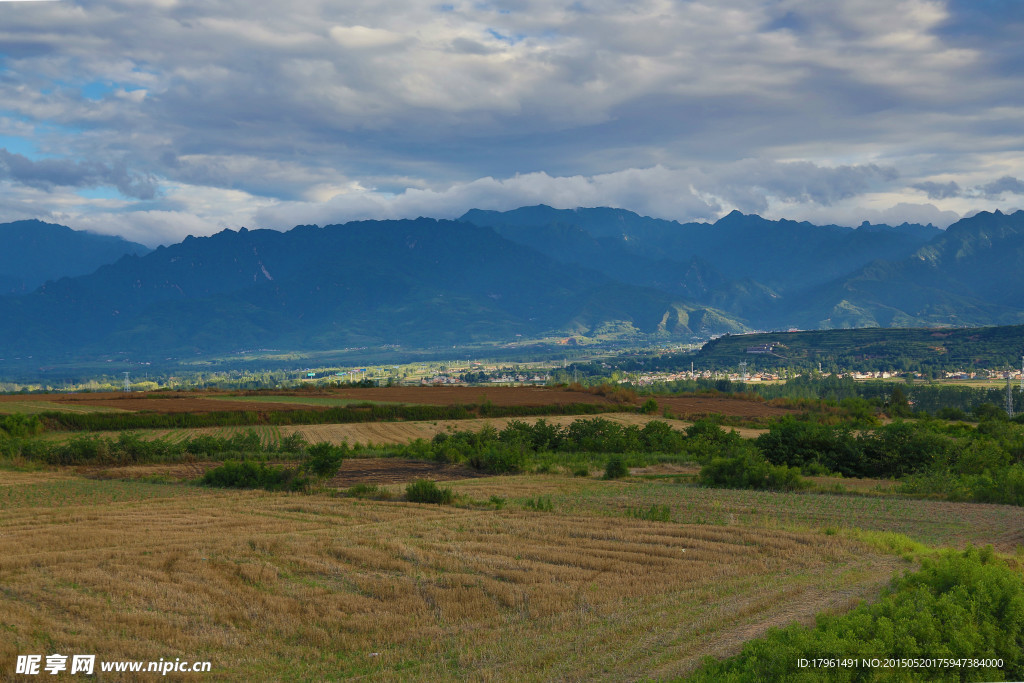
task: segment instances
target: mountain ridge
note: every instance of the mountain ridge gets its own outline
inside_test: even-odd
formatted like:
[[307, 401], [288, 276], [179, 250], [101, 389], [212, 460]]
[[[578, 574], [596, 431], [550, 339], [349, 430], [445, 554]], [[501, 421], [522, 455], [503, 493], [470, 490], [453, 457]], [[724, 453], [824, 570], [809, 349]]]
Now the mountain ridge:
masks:
[[[112, 348], [147, 357], [224, 354], [246, 348], [327, 349], [373, 344], [448, 345], [566, 336], [611, 340], [693, 340], [760, 329], [1018, 324], [1024, 322], [1024, 302], [1017, 303], [1014, 294], [1024, 288], [1024, 214], [981, 213], [957, 222], [945, 231], [922, 225], [842, 227], [763, 218], [734, 212], [711, 224], [688, 224], [649, 218], [621, 209], [556, 210], [542, 205], [505, 212], [471, 211], [458, 220], [359, 221], [323, 226], [302, 225], [287, 231], [242, 228], [184, 240], [143, 254], [126, 254], [88, 274], [48, 280], [32, 292], [0, 297], [0, 358], [19, 355], [51, 358], [98, 357]], [[57, 320], [63, 334], [52, 334]]]

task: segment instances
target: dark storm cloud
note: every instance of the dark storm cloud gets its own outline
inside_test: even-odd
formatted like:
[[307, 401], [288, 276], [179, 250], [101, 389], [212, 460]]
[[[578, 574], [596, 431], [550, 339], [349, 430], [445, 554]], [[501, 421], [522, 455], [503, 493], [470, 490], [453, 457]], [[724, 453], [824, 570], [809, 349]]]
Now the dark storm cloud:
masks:
[[911, 185], [911, 187], [926, 192], [930, 199], [944, 199], [962, 196], [962, 191], [958, 183], [951, 181], [944, 183], [929, 181], [924, 182]]
[[9, 152], [5, 149], [0, 149], [0, 179], [11, 180], [32, 187], [47, 189], [57, 186], [80, 188], [88, 188], [100, 186], [114, 186], [125, 196], [140, 199], [151, 199], [156, 195], [157, 185], [153, 178], [130, 173], [122, 166], [109, 166], [98, 163], [52, 159], [32, 160], [22, 155]]
[[981, 193], [987, 197], [999, 197], [1006, 193], [1018, 195], [1024, 194], [1024, 182], [1016, 178], [1009, 176], [1004, 176], [995, 181], [985, 184], [978, 188]]

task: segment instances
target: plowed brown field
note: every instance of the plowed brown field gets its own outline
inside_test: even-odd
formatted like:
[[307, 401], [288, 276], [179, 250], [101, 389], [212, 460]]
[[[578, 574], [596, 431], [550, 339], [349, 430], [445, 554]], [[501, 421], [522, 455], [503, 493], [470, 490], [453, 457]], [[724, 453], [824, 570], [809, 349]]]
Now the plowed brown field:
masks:
[[[101, 408], [164, 413], [192, 412], [199, 413], [238, 410], [262, 411], [321, 410], [328, 406], [322, 404], [294, 402], [294, 397], [327, 398], [355, 401], [433, 405], [479, 404], [487, 400], [497, 406], [529, 406], [583, 404], [613, 405], [617, 402], [602, 395], [545, 387], [406, 387], [350, 388], [310, 392], [251, 393], [255, 400], [245, 401], [245, 394], [225, 401], [226, 393], [208, 392], [162, 394], [126, 393], [45, 394], [0, 396], [0, 403], [38, 401], [78, 407], [89, 406]], [[792, 410], [754, 401], [712, 396], [683, 396], [679, 397], [655, 397], [660, 410], [668, 409], [674, 414], [681, 417], [715, 414], [743, 417], [772, 417], [792, 414]], [[292, 397], [290, 402], [268, 402], [273, 395]]]
[[725, 397], [707, 396], [687, 396], [683, 397], [654, 397], [661, 409], [667, 408], [674, 414], [681, 417], [716, 414], [749, 418], [762, 417], [778, 417], [795, 414], [793, 410], [772, 405], [762, 402]]

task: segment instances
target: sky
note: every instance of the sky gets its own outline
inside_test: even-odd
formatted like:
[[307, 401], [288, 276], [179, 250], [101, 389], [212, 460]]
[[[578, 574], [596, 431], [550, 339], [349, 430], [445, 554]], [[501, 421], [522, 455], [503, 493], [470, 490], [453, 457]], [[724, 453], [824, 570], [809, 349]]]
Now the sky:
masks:
[[712, 221], [734, 209], [766, 216], [835, 224], [930, 222], [941, 227], [978, 211], [1024, 207], [1024, 4], [1016, 0], [634, 0], [507, 0], [433, 3], [408, 0], [274, 0], [0, 0], [0, 221], [35, 218], [155, 245], [240, 227], [277, 229], [376, 218], [457, 217], [470, 208], [503, 210], [541, 203], [561, 208], [612, 206], [678, 221]]

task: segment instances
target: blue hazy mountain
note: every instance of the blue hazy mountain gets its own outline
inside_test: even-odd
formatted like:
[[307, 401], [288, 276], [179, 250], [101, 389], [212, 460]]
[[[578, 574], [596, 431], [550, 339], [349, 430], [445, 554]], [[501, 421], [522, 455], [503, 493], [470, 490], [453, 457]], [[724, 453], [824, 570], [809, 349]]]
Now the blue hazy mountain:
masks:
[[32, 291], [47, 281], [91, 273], [101, 266], [112, 263], [127, 254], [143, 255], [151, 251], [147, 247], [118, 237], [73, 230], [64, 226], [32, 220], [0, 224], [0, 295]]
[[1024, 214], [982, 213], [960, 221], [944, 231], [921, 225], [841, 227], [777, 221], [734, 213], [712, 224], [679, 224], [612, 209], [556, 210], [542, 206], [501, 213], [471, 210], [462, 220], [367, 221], [322, 227], [301, 225], [289, 231], [255, 230], [226, 231], [116, 260], [86, 275], [51, 280], [28, 294], [0, 297], [0, 358], [18, 356], [60, 360], [93, 357], [116, 351], [155, 358], [219, 354], [246, 349], [323, 350], [383, 344], [417, 347], [462, 345], [552, 335], [685, 340], [754, 329], [929, 325], [982, 325], [1024, 323], [1024, 303], [1016, 298], [1024, 288]]
[[997, 211], [980, 213], [952, 224], [940, 235], [904, 259], [874, 261], [826, 285], [807, 292], [789, 302], [786, 314], [802, 327], [812, 328], [882, 326], [987, 325], [1010, 325], [1024, 323], [1024, 210], [1007, 215]]
[[[128, 256], [89, 275], [49, 282], [28, 295], [0, 298], [0, 356], [32, 353], [37, 356], [60, 357], [116, 351], [153, 355], [219, 353], [251, 348], [330, 349], [371, 344], [450, 345], [557, 334], [696, 336], [741, 331], [746, 327], [728, 316], [654, 289], [625, 284], [592, 269], [557, 262], [533, 249], [502, 238], [492, 230], [463, 223], [420, 218], [413, 221], [368, 221], [323, 227], [301, 226], [286, 232], [267, 230], [224, 231], [208, 238], [191, 238], [142, 256]], [[59, 321], [66, 334], [52, 335], [53, 321]]]
[[782, 306], [790, 293], [825, 284], [874, 260], [904, 258], [943, 233], [937, 227], [912, 224], [895, 226], [863, 224], [857, 229], [832, 225], [822, 226], [786, 220], [773, 221], [735, 211], [714, 223], [681, 223], [645, 217], [621, 209], [591, 208], [560, 210], [543, 205], [503, 212], [471, 210], [461, 220], [493, 228], [506, 238], [530, 246], [562, 262], [587, 265], [624, 282], [658, 289], [740, 316], [758, 326], [771, 326], [775, 320], [774, 311]]

